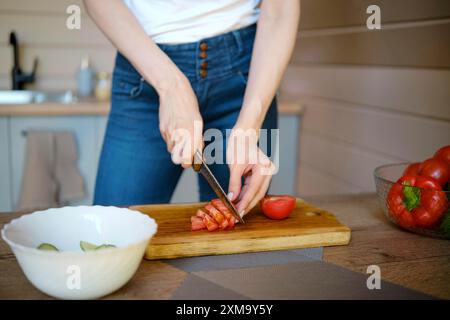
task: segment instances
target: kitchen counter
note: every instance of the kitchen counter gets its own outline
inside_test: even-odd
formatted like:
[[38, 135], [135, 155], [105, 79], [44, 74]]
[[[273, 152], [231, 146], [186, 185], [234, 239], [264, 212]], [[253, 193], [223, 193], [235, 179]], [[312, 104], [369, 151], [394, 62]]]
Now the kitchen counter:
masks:
[[[85, 101], [80, 101], [72, 104], [52, 103], [30, 104], [24, 104], [20, 105], [8, 104], [0, 105], [0, 117], [13, 116], [11, 117], [20, 116], [67, 116], [90, 115], [96, 115], [100, 116], [107, 115], [110, 109], [110, 101], [103, 102], [91, 100], [87, 100]], [[284, 99], [279, 99], [279, 111], [281, 114], [292, 115], [300, 115], [303, 110], [302, 104], [297, 101]]]
[[[425, 237], [402, 231], [387, 221], [378, 205], [375, 194], [356, 195], [311, 197], [305, 200], [334, 213], [344, 223], [352, 229], [352, 240], [348, 246], [328, 247], [323, 249], [322, 261], [290, 264], [296, 268], [286, 269], [289, 264], [278, 264], [280, 261], [273, 261], [272, 265], [258, 268], [240, 269], [233, 271], [246, 273], [249, 269], [254, 277], [262, 270], [265, 274], [273, 272], [278, 275], [283, 272], [288, 282], [293, 270], [303, 270], [291, 281], [309, 281], [310, 288], [300, 284], [295, 286], [300, 293], [294, 293], [293, 297], [301, 297], [317, 299], [326, 298], [371, 298], [370, 293], [375, 298], [395, 298], [424, 296], [428, 295], [439, 298], [450, 299], [450, 241]], [[112, 299], [147, 299], [194, 298], [197, 291], [208, 297], [213, 297], [221, 288], [204, 279], [214, 281], [214, 274], [222, 271], [204, 272], [195, 272], [180, 268], [176, 264], [162, 261], [143, 261], [134, 278], [124, 287], [105, 298]], [[4, 241], [0, 241], [0, 299], [45, 299], [49, 297], [35, 289], [26, 279], [19, 267], [15, 258]], [[378, 265], [381, 271], [382, 287], [379, 294], [366, 288], [367, 270], [368, 265]], [[276, 289], [270, 287], [277, 296], [267, 298], [290, 297], [286, 290], [290, 290], [287, 286]], [[19, 215], [20, 213], [0, 213], [0, 226]], [[251, 291], [251, 286], [242, 285], [240, 291]], [[203, 286], [200, 290], [190, 290], [199, 286]], [[210, 262], [220, 258], [212, 256]], [[225, 296], [233, 292], [227, 289]], [[240, 296], [231, 294], [230, 298], [235, 298]], [[243, 281], [249, 281], [246, 275]], [[303, 274], [307, 269], [310, 274]], [[225, 278], [228, 271], [223, 271]], [[183, 287], [190, 285], [189, 290]]]

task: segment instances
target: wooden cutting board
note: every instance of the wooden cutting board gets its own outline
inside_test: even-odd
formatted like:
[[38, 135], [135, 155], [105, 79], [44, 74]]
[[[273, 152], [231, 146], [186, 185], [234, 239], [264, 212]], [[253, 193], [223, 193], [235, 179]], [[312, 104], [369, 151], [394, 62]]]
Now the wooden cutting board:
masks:
[[140, 211], [155, 219], [158, 225], [158, 232], [152, 239], [146, 251], [145, 258], [150, 260], [197, 256], [280, 250], [325, 246], [344, 245], [349, 244], [351, 232], [349, 228], [341, 223], [329, 212], [312, 206], [301, 199], [297, 199], [296, 207], [290, 217], [284, 220], [271, 220], [265, 217], [259, 210], [259, 206], [245, 216], [246, 225], [236, 225], [235, 229], [230, 231], [223, 231], [209, 232], [205, 230], [197, 231], [190, 231], [190, 217], [195, 214], [197, 209], [202, 207], [205, 203], [177, 204], [151, 205], [134, 206], [130, 208]]

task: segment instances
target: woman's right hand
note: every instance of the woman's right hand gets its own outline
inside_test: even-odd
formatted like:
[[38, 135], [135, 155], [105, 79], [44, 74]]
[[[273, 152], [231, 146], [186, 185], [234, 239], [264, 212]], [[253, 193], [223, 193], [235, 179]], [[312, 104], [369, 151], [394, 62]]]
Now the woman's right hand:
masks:
[[170, 85], [165, 89], [158, 92], [160, 101], [159, 118], [159, 127], [163, 138], [167, 146], [167, 150], [171, 153], [172, 161], [177, 164], [181, 164], [185, 168], [192, 166], [194, 154], [197, 149], [201, 151], [203, 148], [203, 122], [200, 114], [196, 96], [187, 78], [183, 74], [177, 75], [177, 79], [170, 81]]

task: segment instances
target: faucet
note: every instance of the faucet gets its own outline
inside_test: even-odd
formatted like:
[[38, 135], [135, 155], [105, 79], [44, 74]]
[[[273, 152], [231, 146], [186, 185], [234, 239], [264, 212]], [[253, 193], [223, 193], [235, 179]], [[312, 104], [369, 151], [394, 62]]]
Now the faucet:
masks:
[[12, 90], [23, 90], [26, 83], [33, 83], [35, 80], [35, 76], [38, 62], [37, 58], [34, 59], [32, 72], [28, 74], [27, 73], [23, 73], [20, 67], [19, 62], [19, 52], [18, 43], [16, 35], [14, 31], [11, 31], [9, 39], [9, 44], [13, 46], [14, 65], [11, 72], [12, 78]]

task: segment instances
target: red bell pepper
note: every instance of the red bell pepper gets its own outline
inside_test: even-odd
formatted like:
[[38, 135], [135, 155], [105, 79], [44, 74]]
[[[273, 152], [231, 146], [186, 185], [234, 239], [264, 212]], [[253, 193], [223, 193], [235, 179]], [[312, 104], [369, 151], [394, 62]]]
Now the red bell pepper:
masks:
[[392, 215], [399, 225], [406, 228], [419, 227], [430, 227], [436, 224], [445, 212], [448, 206], [448, 202], [446, 196], [438, 182], [432, 178], [420, 176], [403, 176], [391, 188], [388, 194], [387, 201], [388, 207]]

